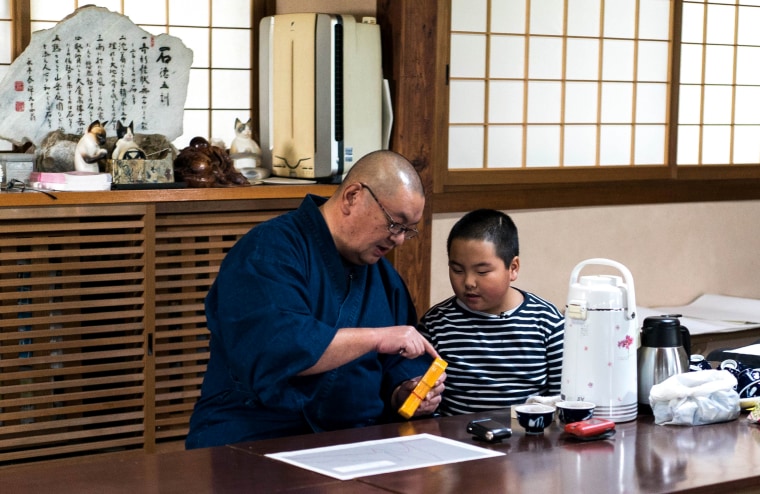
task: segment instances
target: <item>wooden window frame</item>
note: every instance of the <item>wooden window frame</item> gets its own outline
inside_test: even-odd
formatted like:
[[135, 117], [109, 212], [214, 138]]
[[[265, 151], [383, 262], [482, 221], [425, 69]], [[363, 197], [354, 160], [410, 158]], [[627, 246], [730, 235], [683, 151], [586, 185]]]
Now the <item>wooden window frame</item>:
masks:
[[672, 25], [673, 35], [670, 61], [670, 97], [667, 120], [668, 136], [667, 165], [655, 167], [613, 166], [577, 168], [529, 169], [448, 170], [448, 113], [449, 99], [445, 76], [448, 62], [451, 7], [451, 1], [440, 2], [437, 13], [438, 47], [436, 69], [439, 78], [444, 77], [444, 88], [438, 88], [434, 135], [441, 136], [435, 149], [432, 185], [432, 213], [462, 212], [481, 207], [488, 207], [502, 210], [603, 205], [754, 199], [760, 198], [760, 165], [708, 165], [694, 166], [676, 165], [678, 112], [680, 73], [680, 29], [683, 0], [674, 0]]

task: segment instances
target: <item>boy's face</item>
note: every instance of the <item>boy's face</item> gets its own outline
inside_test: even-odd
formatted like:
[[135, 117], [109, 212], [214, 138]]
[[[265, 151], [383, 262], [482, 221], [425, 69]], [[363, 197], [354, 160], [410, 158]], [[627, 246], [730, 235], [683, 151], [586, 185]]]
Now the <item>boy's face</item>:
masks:
[[493, 314], [498, 314], [513, 308], [510, 286], [512, 282], [516, 280], [519, 269], [519, 258], [515, 257], [508, 267], [496, 254], [494, 243], [488, 241], [458, 238], [453, 240], [450, 247], [449, 260], [449, 274], [451, 284], [456, 296], [472, 310]]

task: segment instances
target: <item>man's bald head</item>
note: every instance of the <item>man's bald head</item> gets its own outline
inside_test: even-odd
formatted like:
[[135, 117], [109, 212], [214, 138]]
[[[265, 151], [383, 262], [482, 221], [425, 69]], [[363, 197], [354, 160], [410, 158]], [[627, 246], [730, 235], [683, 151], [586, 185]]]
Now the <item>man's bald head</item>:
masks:
[[364, 183], [371, 184], [376, 193], [383, 195], [390, 195], [399, 188], [403, 188], [420, 195], [424, 195], [424, 190], [419, 175], [410, 162], [400, 154], [387, 150], [378, 150], [364, 156], [353, 165], [341, 184], [341, 188], [348, 184], [355, 183]]

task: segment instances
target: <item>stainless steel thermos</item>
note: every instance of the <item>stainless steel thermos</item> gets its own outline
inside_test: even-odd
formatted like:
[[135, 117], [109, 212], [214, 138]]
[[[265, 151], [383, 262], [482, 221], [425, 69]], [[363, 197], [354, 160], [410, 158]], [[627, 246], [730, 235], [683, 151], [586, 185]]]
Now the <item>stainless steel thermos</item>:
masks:
[[681, 324], [678, 315], [663, 315], [645, 318], [641, 331], [641, 345], [638, 351], [638, 402], [645, 407], [649, 407], [649, 396], [651, 387], [676, 374], [689, 372], [690, 336], [688, 329]]

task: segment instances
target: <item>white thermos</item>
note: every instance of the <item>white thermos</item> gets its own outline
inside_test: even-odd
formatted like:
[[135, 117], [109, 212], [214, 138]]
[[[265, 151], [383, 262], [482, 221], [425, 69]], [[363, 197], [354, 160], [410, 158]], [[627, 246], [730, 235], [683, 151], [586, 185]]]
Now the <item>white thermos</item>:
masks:
[[[594, 416], [620, 422], [632, 421], [637, 417], [637, 352], [639, 337], [633, 278], [630, 272], [624, 265], [612, 260], [601, 258], [593, 258], [581, 262], [573, 270], [570, 278], [568, 299], [565, 316], [564, 351], [561, 392], [563, 400], [591, 401], [596, 405]], [[612, 267], [622, 273], [623, 277], [612, 275], [591, 275], [579, 277], [580, 271], [588, 265], [599, 265]]]

